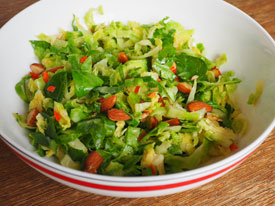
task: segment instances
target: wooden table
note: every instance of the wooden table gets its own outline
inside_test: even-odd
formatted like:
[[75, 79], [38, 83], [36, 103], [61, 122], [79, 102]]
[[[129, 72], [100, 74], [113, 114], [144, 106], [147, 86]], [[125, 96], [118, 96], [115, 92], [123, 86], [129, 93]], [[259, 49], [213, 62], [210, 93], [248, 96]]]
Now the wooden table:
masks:
[[[60, 184], [44, 176], [28, 166], [15, 156], [1, 140], [0, 143], [0, 205], [85, 205], [163, 205], [167, 206], [174, 205], [255, 205], [275, 205], [275, 168], [274, 153], [275, 147], [275, 129], [261, 146], [244, 162], [232, 171], [220, 178], [198, 188], [172, 195], [162, 197], [148, 198], [132, 199], [108, 197], [91, 194], [76, 190]], [[227, 0], [254, 18], [275, 38], [275, 0]], [[37, 1], [35, 0], [14, 0], [10, 1], [4, 0], [0, 0], [0, 27], [5, 24], [8, 20], [23, 9]]]

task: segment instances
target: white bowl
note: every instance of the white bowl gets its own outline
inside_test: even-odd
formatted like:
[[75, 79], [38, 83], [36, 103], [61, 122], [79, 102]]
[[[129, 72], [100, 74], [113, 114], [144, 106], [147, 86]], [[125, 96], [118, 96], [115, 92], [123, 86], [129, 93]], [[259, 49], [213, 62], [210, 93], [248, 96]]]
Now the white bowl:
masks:
[[[40, 172], [57, 181], [72, 187], [89, 192], [105, 195], [125, 197], [144, 197], [164, 195], [183, 191], [201, 185], [221, 176], [238, 165], [260, 145], [272, 130], [275, 124], [275, 81], [275, 42], [260, 25], [247, 15], [238, 9], [223, 1], [215, 0], [209, 1], [199, 0], [193, 1], [173, 0], [167, 1], [161, 0], [145, 0], [133, 1], [119, 0], [113, 1], [103, 0], [99, 1], [93, 0], [83, 0], [79, 1], [67, 0], [51, 1], [45, 0], [36, 3], [21, 12], [8, 22], [0, 31], [1, 58], [0, 65], [0, 94], [1, 98], [0, 105], [0, 132], [4, 140], [9, 146], [21, 159]], [[241, 109], [251, 122], [247, 133], [239, 142], [240, 149], [229, 157], [222, 159], [217, 159], [206, 165], [190, 171], [160, 176], [148, 177], [115, 177], [91, 174], [67, 168], [55, 163], [52, 159], [42, 158], [35, 152], [27, 137], [25, 130], [21, 129], [11, 114], [17, 112], [23, 113], [26, 108], [15, 92], [14, 87], [21, 77], [28, 72], [29, 65], [36, 61], [29, 40], [34, 39], [36, 35], [42, 32], [49, 34], [56, 34], [59, 28], [71, 29], [72, 14], [82, 18], [89, 8], [103, 5], [105, 16], [96, 17], [96, 22], [104, 22], [108, 23], [113, 20], [123, 21], [134, 20], [144, 23], [156, 22], [167, 15], [187, 28], [195, 29], [194, 38], [199, 42], [203, 42], [206, 48], [207, 56], [212, 60], [216, 55], [226, 52], [229, 62], [223, 67], [221, 71], [234, 70], [237, 77], [243, 80], [236, 93]], [[246, 104], [249, 94], [254, 91], [257, 80], [264, 80], [266, 86], [257, 108]]]

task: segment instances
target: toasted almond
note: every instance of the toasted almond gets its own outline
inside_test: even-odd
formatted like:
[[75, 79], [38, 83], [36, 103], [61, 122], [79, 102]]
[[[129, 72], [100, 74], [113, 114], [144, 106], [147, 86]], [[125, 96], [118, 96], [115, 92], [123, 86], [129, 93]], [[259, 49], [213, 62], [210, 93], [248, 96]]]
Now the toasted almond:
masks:
[[182, 83], [178, 83], [177, 86], [178, 90], [183, 93], [185, 94], [189, 94], [191, 92], [192, 86], [192, 85], [186, 82], [180, 82]]
[[181, 80], [179, 76], [176, 76], [175, 80], [173, 81], [180, 82], [180, 80]]
[[39, 113], [39, 110], [36, 108], [35, 108], [29, 112], [27, 116], [27, 124], [28, 126], [32, 126], [32, 127], [36, 126], [36, 120], [37, 122], [36, 117]]
[[194, 102], [189, 102], [191, 103], [187, 104], [187, 110], [191, 112], [200, 110], [204, 108], [206, 109], [206, 112], [210, 112], [212, 111], [212, 107], [208, 104], [204, 102], [200, 101], [192, 101]]
[[147, 127], [148, 129], [152, 129], [156, 127], [158, 124], [158, 119], [157, 121], [156, 117], [150, 116], [146, 119]]
[[36, 74], [41, 74], [44, 70], [45, 72], [46, 67], [45, 69], [44, 65], [36, 63], [34, 63], [30, 65], [30, 68], [32, 72]]
[[117, 99], [118, 98], [114, 95], [110, 96], [111, 97], [104, 99], [106, 98], [103, 98], [99, 100], [98, 100], [101, 104], [101, 112], [105, 112], [112, 108], [115, 104]]
[[122, 109], [110, 109], [112, 110], [108, 110], [107, 115], [108, 113], [108, 117], [110, 120], [117, 121], [125, 121], [131, 119], [131, 117], [125, 113], [126, 112]]
[[97, 172], [97, 170], [100, 166], [104, 160], [104, 159], [98, 152], [94, 151], [92, 151], [86, 159], [85, 164], [85, 170], [83, 171], [96, 174]]
[[180, 125], [180, 123], [178, 119], [179, 118], [173, 118], [175, 119], [171, 119], [165, 122], [169, 123], [170, 126], [173, 126]]
[[214, 115], [209, 114], [204, 117], [211, 120], [220, 121], [224, 121], [222, 119]]
[[191, 79], [193, 81], [199, 78], [199, 76], [198, 75], [194, 75]]
[[141, 122], [145, 122], [148, 116], [150, 115], [151, 111], [147, 110], [144, 110], [142, 114]]
[[57, 70], [62, 69], [65, 67], [63, 66], [59, 66], [61, 67], [57, 67], [47, 70], [47, 72], [50, 72], [55, 73]]

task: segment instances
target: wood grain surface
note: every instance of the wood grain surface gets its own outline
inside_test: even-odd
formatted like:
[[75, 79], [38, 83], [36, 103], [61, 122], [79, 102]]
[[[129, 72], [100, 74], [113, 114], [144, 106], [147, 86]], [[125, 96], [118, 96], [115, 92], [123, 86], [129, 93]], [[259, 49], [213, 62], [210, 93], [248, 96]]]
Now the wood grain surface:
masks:
[[[167, 206], [174, 205], [237, 205], [241, 205], [245, 206], [250, 205], [275, 205], [275, 162], [274, 158], [275, 152], [275, 130], [274, 130], [265, 141], [248, 159], [235, 169], [220, 178], [198, 188], [176, 194], [161, 197], [132, 199], [108, 197], [82, 192], [60, 184], [42, 175], [27, 165], [14, 155], [2, 141], [0, 141], [0, 206], [13, 205], [79, 205], [136, 205], [163, 205]], [[275, 38], [275, 0], [227, 0], [232, 4], [244, 11], [257, 21]], [[0, 0], [0, 28], [11, 18], [23, 9], [37, 1], [35, 0]]]

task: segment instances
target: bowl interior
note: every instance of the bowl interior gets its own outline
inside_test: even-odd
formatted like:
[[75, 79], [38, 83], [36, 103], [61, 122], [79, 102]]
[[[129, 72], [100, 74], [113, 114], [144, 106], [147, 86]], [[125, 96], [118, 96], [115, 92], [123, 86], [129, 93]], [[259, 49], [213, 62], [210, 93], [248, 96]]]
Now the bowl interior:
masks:
[[[26, 135], [26, 131], [20, 128], [11, 113], [24, 113], [26, 106], [19, 98], [14, 89], [15, 84], [29, 71], [29, 65], [37, 61], [28, 40], [35, 39], [39, 33], [56, 34], [60, 28], [71, 31], [72, 14], [82, 18], [88, 9], [103, 4], [104, 16], [95, 15], [95, 21], [109, 23], [114, 20], [125, 22], [129, 20], [144, 23], [156, 22], [167, 16], [174, 20], [179, 22], [186, 28], [193, 28], [195, 32], [194, 37], [195, 41], [204, 43], [208, 59], [212, 59], [223, 53], [227, 54], [228, 62], [221, 67], [221, 72], [233, 70], [238, 78], [242, 80], [236, 92], [236, 99], [242, 111], [249, 121], [249, 127], [245, 136], [239, 140], [240, 149], [247, 147], [262, 134], [269, 126], [274, 125], [275, 109], [275, 81], [275, 47], [274, 40], [253, 20], [232, 6], [222, 1], [205, 1], [201, 0], [191, 1], [159, 1], [155, 0], [149, 1], [142, 0], [136, 1], [125, 1], [121, 0], [113, 1], [95, 1], [89, 0], [73, 1], [62, 0], [58, 1], [43, 1], [36, 3], [19, 14], [0, 30], [1, 59], [0, 66], [0, 74], [2, 78], [0, 82], [0, 94], [1, 98], [0, 105], [0, 133], [9, 141], [24, 151], [30, 151], [35, 157], [40, 158], [34, 151]], [[250, 93], [255, 91], [256, 80], [263, 80], [265, 84], [264, 92], [256, 108], [247, 104], [247, 100]], [[18, 30], [24, 24], [24, 29]]]

